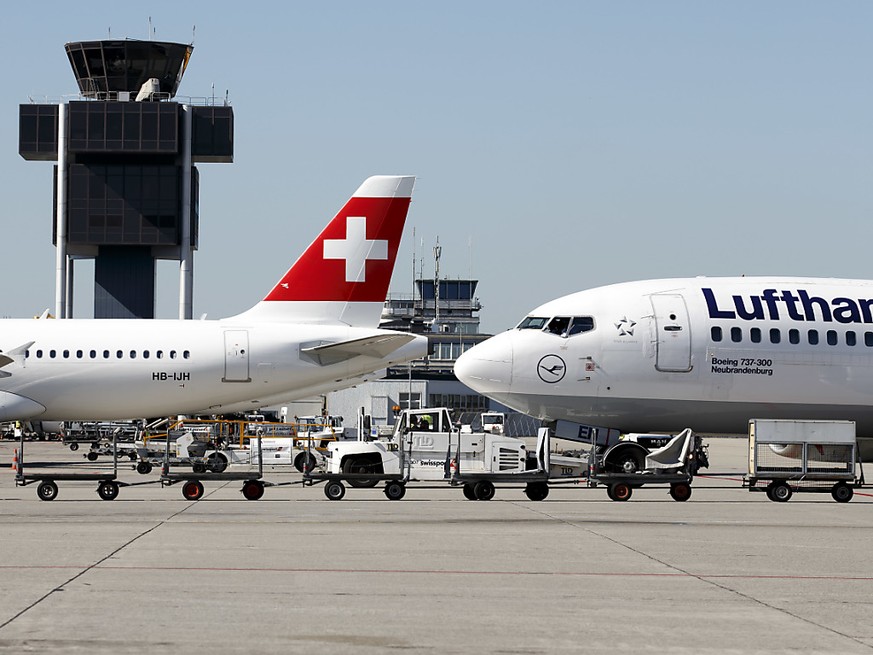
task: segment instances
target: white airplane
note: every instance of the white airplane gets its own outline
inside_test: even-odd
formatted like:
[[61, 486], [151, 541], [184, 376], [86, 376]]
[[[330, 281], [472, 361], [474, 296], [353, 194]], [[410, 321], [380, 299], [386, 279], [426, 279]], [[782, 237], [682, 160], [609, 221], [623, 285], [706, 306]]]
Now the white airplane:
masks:
[[299, 398], [348, 386], [388, 366], [427, 355], [427, 337], [377, 329], [396, 258], [414, 184], [414, 176], [377, 176], [368, 178], [264, 299], [242, 314], [219, 320], [132, 320], [126, 319], [0, 320], [0, 419], [77, 420], [152, 417], [198, 412], [221, 413], [229, 409], [254, 408], [282, 399]]
[[867, 460], [873, 455], [873, 281], [779, 277], [698, 278], [629, 282], [587, 290], [559, 298], [534, 309], [516, 328], [495, 336], [465, 352], [454, 365], [457, 377], [472, 389], [518, 411], [540, 418], [613, 428], [623, 432], [676, 432], [688, 426], [699, 433], [746, 434], [750, 418], [855, 420], [861, 454]]

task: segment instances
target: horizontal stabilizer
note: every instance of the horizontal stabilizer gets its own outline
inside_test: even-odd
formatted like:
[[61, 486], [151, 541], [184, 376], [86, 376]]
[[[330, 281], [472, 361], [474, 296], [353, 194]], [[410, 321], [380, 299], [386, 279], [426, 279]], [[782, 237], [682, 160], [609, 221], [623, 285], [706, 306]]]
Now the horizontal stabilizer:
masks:
[[301, 353], [322, 366], [327, 366], [359, 356], [367, 356], [377, 358], [383, 358], [416, 338], [410, 334], [397, 333], [399, 334], [379, 335], [341, 342], [305, 347], [301, 347]]

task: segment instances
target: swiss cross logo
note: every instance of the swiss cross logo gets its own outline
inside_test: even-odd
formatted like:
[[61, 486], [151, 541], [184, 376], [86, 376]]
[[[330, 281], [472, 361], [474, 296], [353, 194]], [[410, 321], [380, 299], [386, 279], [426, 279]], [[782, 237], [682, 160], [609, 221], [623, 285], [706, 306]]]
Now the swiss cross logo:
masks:
[[388, 240], [370, 240], [366, 238], [366, 232], [367, 218], [360, 216], [347, 216], [346, 221], [346, 239], [325, 239], [323, 243], [323, 256], [325, 260], [332, 260], [337, 259], [345, 261], [345, 281], [350, 283], [357, 282], [365, 282], [366, 274], [366, 261], [371, 260], [388, 260]]

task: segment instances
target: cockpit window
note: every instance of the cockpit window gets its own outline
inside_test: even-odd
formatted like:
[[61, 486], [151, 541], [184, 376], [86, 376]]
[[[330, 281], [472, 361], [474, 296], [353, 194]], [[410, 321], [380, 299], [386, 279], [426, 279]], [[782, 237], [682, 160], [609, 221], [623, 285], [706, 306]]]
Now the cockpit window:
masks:
[[545, 326], [549, 319], [546, 317], [538, 317], [528, 316], [523, 319], [516, 329], [532, 329], [541, 330]]
[[578, 316], [574, 317], [555, 317], [548, 323], [547, 330], [554, 334], [567, 337], [589, 331], [594, 330], [594, 318], [586, 316]]
[[594, 328], [594, 321], [593, 317], [583, 316], [578, 316], [573, 318], [572, 324], [568, 332], [568, 335], [573, 335], [593, 330]]
[[571, 317], [555, 317], [548, 323], [548, 331], [554, 334], [561, 335], [566, 334], [570, 326]]

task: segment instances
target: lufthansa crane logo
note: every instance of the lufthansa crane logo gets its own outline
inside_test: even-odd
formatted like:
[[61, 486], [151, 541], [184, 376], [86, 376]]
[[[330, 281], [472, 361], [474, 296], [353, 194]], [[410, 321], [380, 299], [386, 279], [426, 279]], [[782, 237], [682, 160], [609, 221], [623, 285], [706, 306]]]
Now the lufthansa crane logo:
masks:
[[541, 380], [550, 384], [556, 383], [562, 380], [566, 372], [566, 366], [564, 360], [557, 355], [551, 354], [543, 357], [539, 362], [537, 366], [537, 373]]
[[365, 265], [367, 260], [388, 260], [388, 240], [367, 240], [366, 235], [366, 217], [348, 216], [346, 220], [346, 239], [325, 239], [323, 243], [323, 259], [340, 259], [345, 261], [345, 276], [346, 282], [365, 282]]

